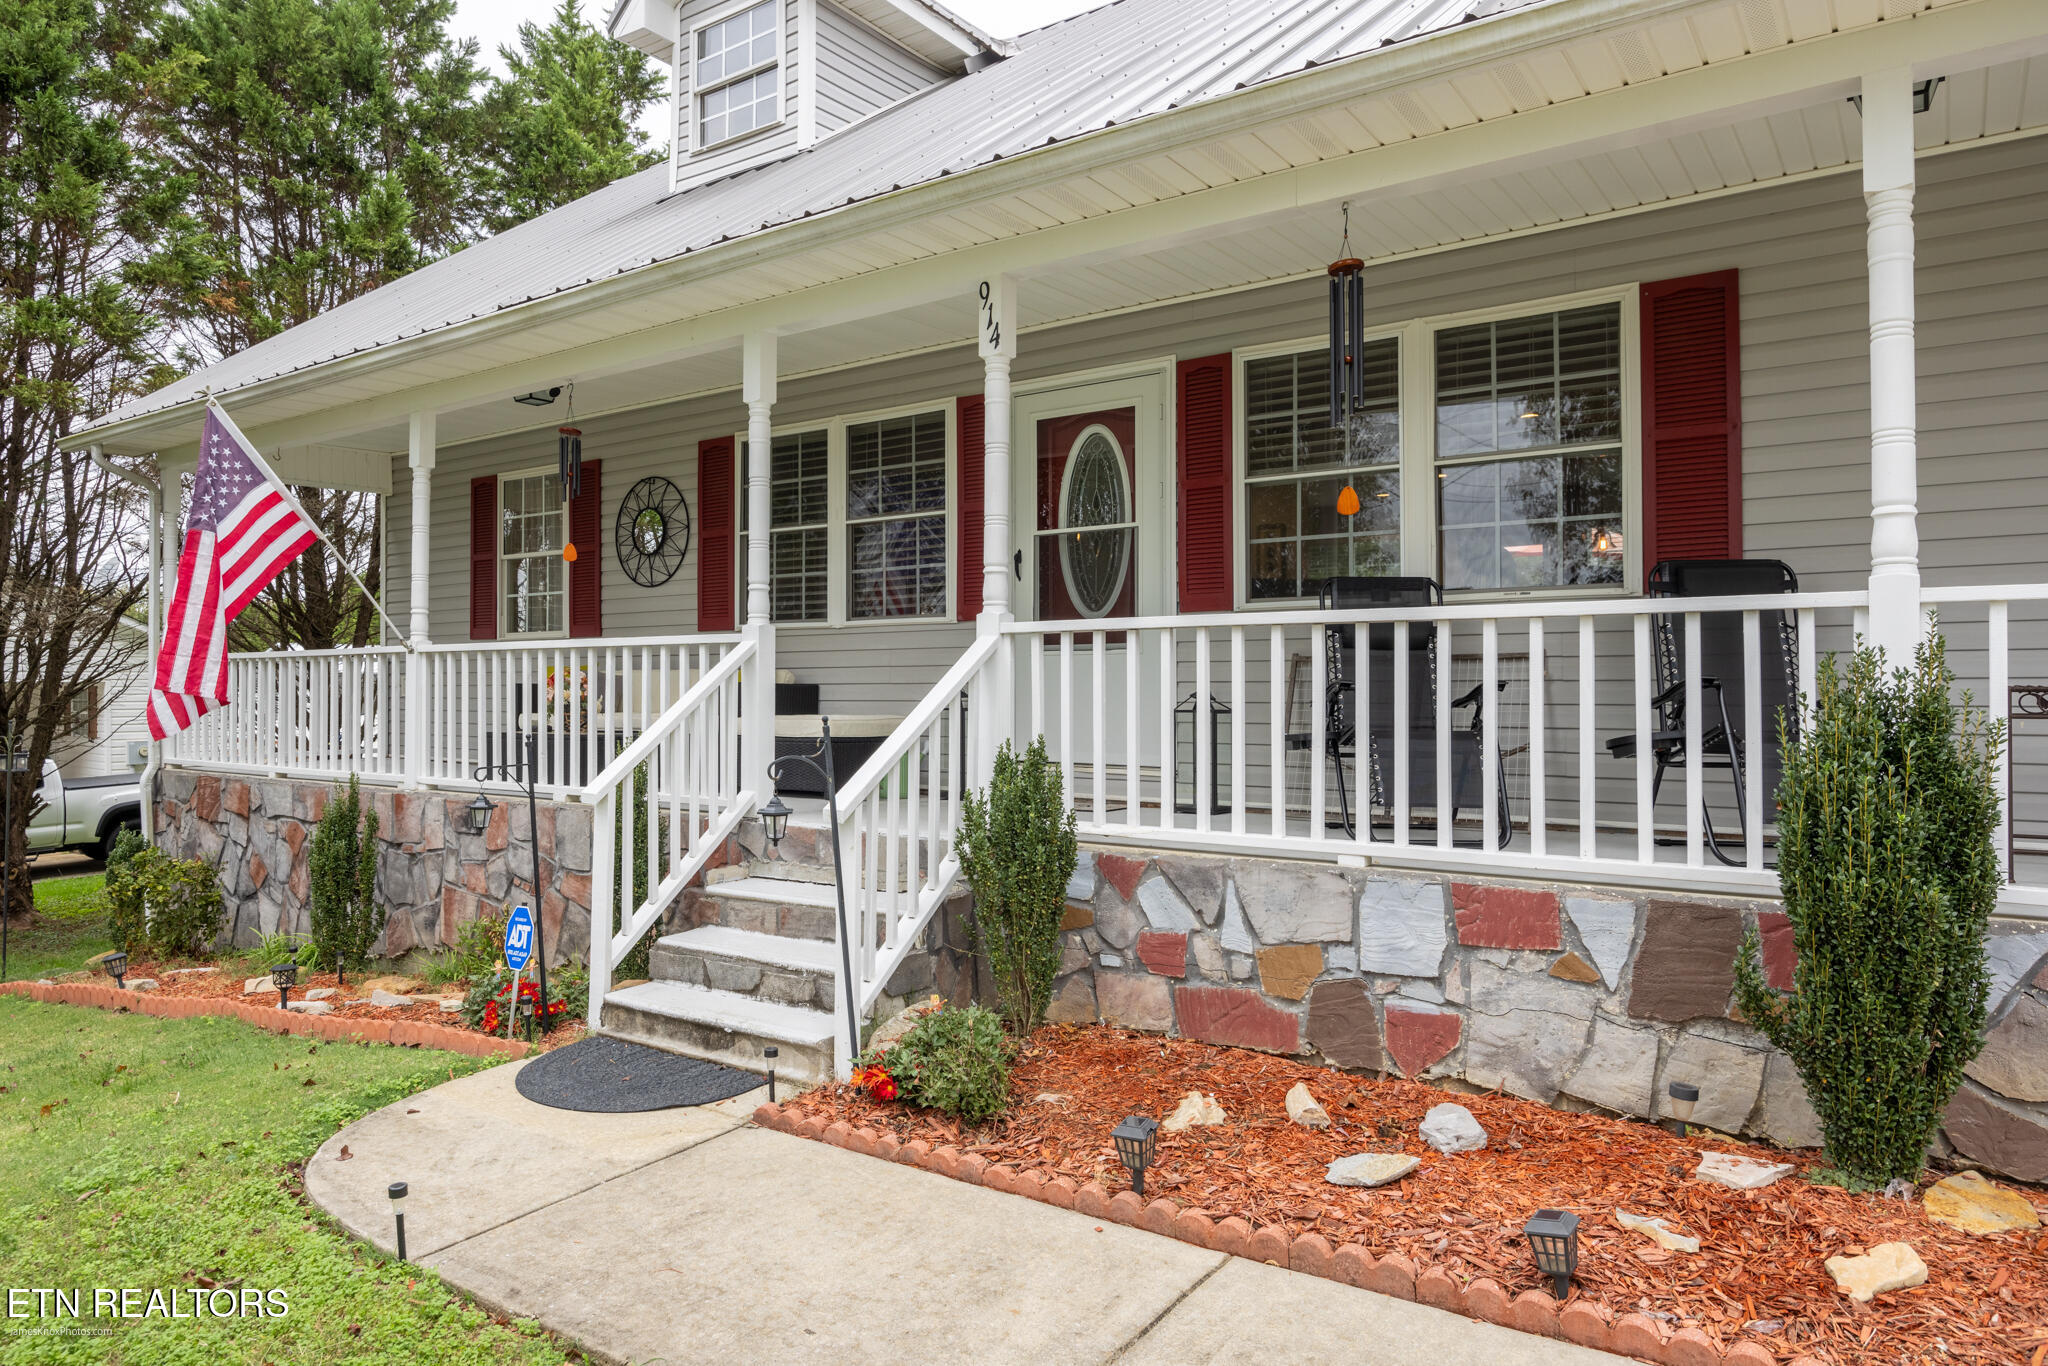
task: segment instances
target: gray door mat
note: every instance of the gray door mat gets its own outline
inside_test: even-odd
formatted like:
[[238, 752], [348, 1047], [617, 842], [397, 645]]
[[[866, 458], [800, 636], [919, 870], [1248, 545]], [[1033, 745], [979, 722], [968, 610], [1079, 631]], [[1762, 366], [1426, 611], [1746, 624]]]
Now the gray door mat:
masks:
[[709, 1104], [739, 1095], [765, 1084], [762, 1076], [600, 1035], [540, 1055], [519, 1071], [514, 1084], [521, 1095], [537, 1103], [565, 1110], [598, 1113], [624, 1113]]

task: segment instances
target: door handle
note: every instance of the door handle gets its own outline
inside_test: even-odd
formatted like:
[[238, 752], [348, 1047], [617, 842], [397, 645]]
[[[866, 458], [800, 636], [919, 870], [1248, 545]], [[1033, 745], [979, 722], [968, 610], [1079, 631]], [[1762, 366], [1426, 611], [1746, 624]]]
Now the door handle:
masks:
[[1014, 573], [1017, 581], [1021, 582], [1024, 557], [1022, 550], [1018, 549], [1014, 552], [1013, 563]]

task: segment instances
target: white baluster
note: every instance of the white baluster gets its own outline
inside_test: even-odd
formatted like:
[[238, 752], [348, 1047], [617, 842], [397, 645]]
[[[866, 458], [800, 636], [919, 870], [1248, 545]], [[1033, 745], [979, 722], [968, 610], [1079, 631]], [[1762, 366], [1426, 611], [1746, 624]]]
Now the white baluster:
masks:
[[1497, 839], [1498, 802], [1503, 795], [1496, 791], [1495, 777], [1499, 770], [1499, 725], [1496, 684], [1498, 679], [1498, 627], [1496, 618], [1487, 618], [1482, 622], [1481, 735], [1481, 816], [1482, 828], [1480, 845], [1483, 850], [1496, 851], [1503, 847]]
[[1272, 835], [1277, 839], [1286, 836], [1286, 783], [1285, 740], [1288, 721], [1284, 677], [1286, 648], [1284, 628], [1275, 625], [1269, 629], [1269, 679], [1269, 779], [1268, 784]]
[[1125, 715], [1124, 738], [1126, 811], [1123, 826], [1129, 830], [1136, 830], [1141, 823], [1142, 803], [1142, 760], [1140, 742], [1140, 679], [1142, 656], [1142, 633], [1132, 630], [1125, 633]]
[[1597, 856], [1597, 813], [1595, 747], [1597, 714], [1596, 697], [1595, 620], [1588, 615], [1579, 617], [1578, 699], [1579, 836], [1580, 858], [1591, 860]]
[[1684, 643], [1685, 747], [1686, 862], [1688, 867], [1703, 867], [1703, 756], [1699, 753], [1702, 741], [1704, 700], [1699, 659], [1701, 631], [1700, 613], [1686, 612], [1683, 619]]
[[1212, 665], [1209, 627], [1195, 627], [1195, 670], [1194, 687], [1190, 696], [1192, 738], [1195, 756], [1192, 802], [1196, 831], [1206, 833], [1211, 829], [1215, 777], [1212, 728], [1210, 722]]
[[1636, 790], [1638, 861], [1645, 864], [1654, 863], [1654, 803], [1652, 793], [1652, 754], [1653, 732], [1651, 701], [1653, 688], [1651, 666], [1651, 620], [1647, 614], [1638, 613], [1633, 616], [1634, 656], [1634, 727], [1636, 738]]
[[1074, 722], [1072, 700], [1072, 674], [1073, 636], [1071, 632], [1061, 632], [1060, 637], [1059, 678], [1059, 705], [1060, 759], [1064, 792], [1070, 805], [1078, 811], [1079, 805], [1074, 788], [1074, 761], [1073, 744]]
[[1761, 627], [1760, 612], [1746, 609], [1741, 617], [1744, 655], [1743, 794], [1746, 827], [1745, 866], [1751, 871], [1762, 871], [1763, 833], [1763, 798], [1762, 789], [1764, 758], [1772, 740], [1763, 730], [1761, 663]]
[[1233, 834], [1243, 835], [1246, 831], [1246, 732], [1248, 706], [1246, 694], [1246, 651], [1243, 627], [1233, 625], [1230, 629], [1231, 655], [1231, 790], [1232, 794], [1231, 829]]
[[1168, 627], [1158, 631], [1159, 657], [1159, 715], [1158, 719], [1161, 793], [1159, 826], [1164, 830], [1177, 828], [1178, 757], [1174, 723], [1177, 675], [1177, 647], [1175, 629]]
[[1546, 731], [1547, 727], [1545, 691], [1545, 623], [1543, 617], [1531, 617], [1529, 623], [1529, 695], [1528, 708], [1529, 802], [1528, 821], [1531, 854], [1539, 858], [1547, 853]]
[[1107, 822], [1107, 785], [1106, 676], [1107, 634], [1098, 630], [1091, 635], [1091, 681], [1092, 801], [1095, 823], [1099, 827]]
[[1449, 850], [1454, 844], [1454, 796], [1451, 786], [1451, 720], [1450, 713], [1452, 658], [1451, 627], [1449, 621], [1437, 621], [1435, 625], [1435, 753], [1436, 847]]
[[[1309, 819], [1307, 835], [1312, 842], [1324, 840], [1326, 832], [1326, 770], [1330, 761], [1327, 753], [1330, 670], [1330, 631], [1320, 621], [1310, 628], [1312, 678], [1309, 690], [1311, 701], [1311, 739], [1309, 769]], [[1362, 773], [1364, 768], [1361, 762], [1355, 767]]]

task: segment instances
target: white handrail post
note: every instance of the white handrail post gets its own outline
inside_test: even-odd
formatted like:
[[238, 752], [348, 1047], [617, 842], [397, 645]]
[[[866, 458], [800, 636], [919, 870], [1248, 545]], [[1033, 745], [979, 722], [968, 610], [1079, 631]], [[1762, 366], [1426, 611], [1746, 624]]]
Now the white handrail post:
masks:
[[1871, 564], [1869, 582], [1869, 643], [1885, 653], [1889, 666], [1906, 666], [1924, 633], [1917, 531], [1917, 465], [1913, 199], [1915, 188], [1912, 70], [1899, 67], [1862, 76], [1863, 192], [1866, 201], [1871, 415]]
[[774, 333], [750, 333], [743, 340], [743, 397], [748, 410], [747, 510], [748, 518], [746, 620], [741, 635], [754, 646], [751, 667], [742, 689], [741, 745], [744, 767], [738, 791], [752, 787], [765, 795], [773, 791], [767, 771], [775, 756], [774, 718], [775, 634], [771, 619], [770, 580], [770, 481], [772, 465], [772, 408], [777, 395], [778, 345]]
[[[1013, 277], [998, 275], [981, 281], [976, 289], [977, 349], [984, 366], [982, 610], [977, 619], [977, 635], [999, 634], [1014, 621], [1011, 611], [1012, 570], [1010, 529], [1012, 365], [1017, 354], [1016, 284]], [[982, 788], [992, 778], [995, 754], [1014, 729], [1015, 681], [1012, 651], [998, 648], [978, 674], [971, 702], [978, 718], [973, 722], [975, 741], [969, 784]], [[1071, 715], [1062, 715], [1063, 736], [1072, 722]]]
[[588, 960], [589, 997], [586, 1009], [586, 1026], [591, 1034], [600, 1033], [602, 1003], [610, 988], [617, 835], [615, 828], [616, 791], [606, 792], [590, 810], [592, 823], [590, 913]]
[[436, 462], [436, 414], [430, 411], [410, 415], [408, 463], [412, 471], [409, 584], [409, 628], [412, 650], [406, 665], [404, 786], [419, 788], [426, 771], [426, 738], [429, 715], [427, 661], [421, 650], [430, 640], [428, 592], [432, 472]]

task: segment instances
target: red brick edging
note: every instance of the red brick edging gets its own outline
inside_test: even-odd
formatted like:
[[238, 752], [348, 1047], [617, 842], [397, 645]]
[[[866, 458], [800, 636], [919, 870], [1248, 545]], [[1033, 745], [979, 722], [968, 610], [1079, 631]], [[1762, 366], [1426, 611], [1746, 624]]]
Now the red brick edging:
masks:
[[[1671, 1329], [1642, 1313], [1618, 1316], [1604, 1303], [1576, 1298], [1562, 1307], [1545, 1290], [1527, 1290], [1511, 1299], [1498, 1282], [1484, 1277], [1462, 1287], [1440, 1267], [1420, 1268], [1399, 1253], [1376, 1259], [1356, 1243], [1333, 1248], [1322, 1235], [1307, 1232], [1290, 1241], [1278, 1226], [1255, 1229], [1236, 1216], [1219, 1219], [1160, 1197], [1147, 1202], [1129, 1189], [1112, 1194], [1097, 1181], [1078, 1185], [1070, 1178], [1020, 1171], [948, 1145], [933, 1149], [923, 1139], [902, 1143], [893, 1136], [815, 1117], [800, 1118], [780, 1105], [762, 1104], [752, 1115], [757, 1125], [899, 1163], [1184, 1241], [1196, 1246], [1323, 1277], [1537, 1335], [1562, 1338], [1579, 1345], [1672, 1366], [1776, 1366], [1777, 1357], [1759, 1342], [1741, 1341], [1723, 1350], [1696, 1328]], [[1801, 1356], [1789, 1366], [1823, 1366], [1813, 1357]]]
[[26, 996], [41, 1002], [90, 1006], [164, 1017], [232, 1016], [268, 1031], [342, 1041], [349, 1040], [441, 1049], [481, 1057], [501, 1055], [517, 1058], [526, 1056], [530, 1045], [460, 1029], [408, 1020], [369, 1020], [307, 1014], [237, 1000], [203, 997], [168, 997], [97, 983], [44, 984], [16, 982], [0, 984], [0, 993]]

